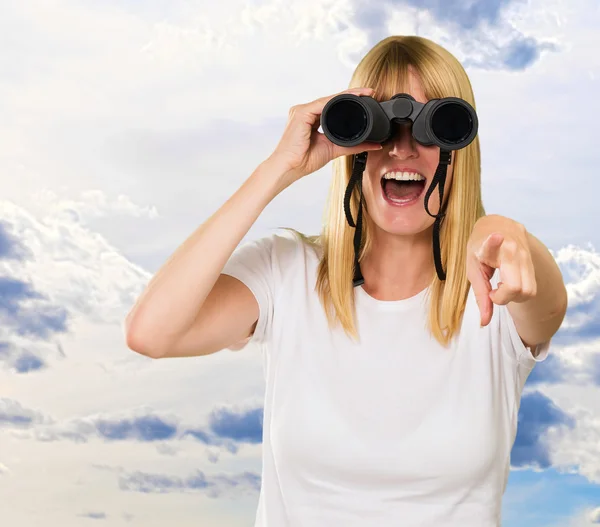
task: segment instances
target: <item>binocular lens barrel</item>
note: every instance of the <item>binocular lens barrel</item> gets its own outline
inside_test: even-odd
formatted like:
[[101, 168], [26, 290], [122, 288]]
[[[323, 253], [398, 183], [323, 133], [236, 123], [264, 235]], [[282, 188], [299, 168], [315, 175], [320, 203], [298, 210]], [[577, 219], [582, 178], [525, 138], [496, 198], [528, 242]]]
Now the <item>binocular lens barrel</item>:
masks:
[[439, 106], [433, 113], [431, 117], [431, 128], [434, 135], [441, 141], [450, 145], [461, 143], [468, 137], [473, 128], [473, 121], [469, 112], [464, 106], [456, 103], [447, 103]]
[[352, 141], [359, 138], [366, 131], [368, 120], [366, 109], [360, 104], [352, 100], [346, 99], [338, 102], [329, 108], [327, 114], [327, 126], [331, 134], [341, 141]]

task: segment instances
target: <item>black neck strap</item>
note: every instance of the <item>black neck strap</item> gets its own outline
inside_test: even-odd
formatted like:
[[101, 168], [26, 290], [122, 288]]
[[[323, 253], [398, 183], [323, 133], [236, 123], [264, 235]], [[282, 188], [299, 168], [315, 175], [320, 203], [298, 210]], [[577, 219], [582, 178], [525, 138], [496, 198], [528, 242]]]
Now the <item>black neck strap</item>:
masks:
[[[354, 270], [353, 287], [360, 286], [365, 282], [360, 269], [359, 260], [360, 245], [362, 236], [362, 207], [363, 203], [362, 184], [362, 175], [366, 166], [367, 152], [363, 152], [354, 156], [352, 172], [345, 194], [344, 203], [344, 207], [346, 218], [350, 226], [355, 228], [354, 238], [353, 242], [354, 248]], [[354, 222], [351, 214], [350, 205], [351, 196], [355, 186], [357, 186], [359, 191], [359, 206], [356, 225]]]
[[[451, 151], [441, 150], [440, 152], [439, 163], [430, 186], [426, 194], [424, 203], [426, 212], [431, 216], [436, 218], [433, 228], [433, 241], [434, 261], [438, 278], [443, 281], [447, 278], [442, 266], [441, 260], [440, 239], [440, 231], [441, 223], [446, 214], [446, 209], [447, 203], [443, 206], [443, 197], [444, 187], [447, 175], [447, 168], [451, 161]], [[429, 211], [428, 204], [429, 198], [438, 184], [439, 192], [439, 201], [440, 207], [438, 214], [434, 215]]]
[[[353, 243], [354, 247], [354, 268], [353, 287], [361, 286], [364, 282], [359, 263], [359, 255], [362, 236], [362, 208], [363, 204], [362, 183], [362, 177], [366, 164], [368, 152], [364, 152], [354, 156], [352, 172], [344, 197], [344, 209], [347, 221], [351, 227], [355, 228]], [[433, 228], [433, 240], [434, 260], [437, 274], [440, 280], [444, 281], [446, 277], [441, 261], [440, 238], [440, 229], [441, 223], [446, 213], [446, 206], [442, 206], [444, 189], [447, 173], [447, 168], [451, 161], [451, 151], [441, 150], [439, 161], [434, 177], [425, 197], [425, 210], [431, 216], [436, 218]], [[428, 206], [428, 201], [436, 186], [439, 188], [440, 211], [435, 215], [430, 212]], [[356, 224], [353, 220], [350, 209], [350, 200], [355, 186], [359, 189], [359, 206]]]

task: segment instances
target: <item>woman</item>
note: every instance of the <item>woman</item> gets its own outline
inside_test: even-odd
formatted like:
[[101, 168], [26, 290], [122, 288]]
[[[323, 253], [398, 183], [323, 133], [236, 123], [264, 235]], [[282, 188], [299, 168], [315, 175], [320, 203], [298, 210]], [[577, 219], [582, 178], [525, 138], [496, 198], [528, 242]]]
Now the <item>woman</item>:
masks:
[[[152, 280], [127, 318], [127, 344], [132, 350], [154, 358], [208, 355], [223, 349], [242, 349], [251, 341], [263, 352], [266, 379], [262, 484], [255, 526], [425, 526], [496, 527], [501, 525], [501, 500], [506, 484], [522, 388], [535, 363], [544, 360], [566, 311], [566, 292], [561, 274], [548, 250], [519, 223], [498, 215], [486, 216], [481, 202], [479, 140], [452, 154], [443, 200], [446, 213], [440, 232], [442, 263], [448, 274], [441, 281], [434, 267], [432, 236], [434, 218], [424, 210], [423, 197], [439, 162], [440, 148], [415, 143], [409, 126], [401, 126], [386, 143], [339, 148], [318, 131], [322, 111], [331, 96], [291, 108], [288, 124], [276, 149], [213, 216], [185, 241]], [[452, 55], [432, 41], [416, 36], [394, 36], [381, 41], [360, 62], [345, 93], [388, 100], [397, 93], [408, 93], [420, 102], [447, 96], [460, 97], [475, 107], [466, 71]], [[237, 246], [270, 201], [297, 180], [334, 161], [327, 221], [320, 237], [309, 238], [289, 229]], [[353, 229], [346, 223], [343, 203], [355, 153], [369, 152], [362, 180], [365, 224], [359, 258], [364, 284], [354, 287]], [[408, 184], [381, 181], [405, 171], [425, 177], [425, 185], [411, 184], [419, 196], [401, 199], [400, 193], [411, 193]], [[431, 195], [429, 210], [440, 210], [438, 194]], [[353, 215], [358, 211], [358, 192], [353, 192]], [[498, 287], [497, 268], [501, 268], [503, 284]]]

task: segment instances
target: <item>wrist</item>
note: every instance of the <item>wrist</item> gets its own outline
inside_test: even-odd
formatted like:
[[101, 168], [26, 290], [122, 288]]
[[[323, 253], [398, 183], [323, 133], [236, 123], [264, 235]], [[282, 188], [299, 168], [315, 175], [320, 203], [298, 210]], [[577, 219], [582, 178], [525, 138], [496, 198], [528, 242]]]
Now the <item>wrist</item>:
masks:
[[277, 159], [268, 158], [259, 164], [251, 175], [250, 180], [255, 182], [255, 184], [259, 185], [268, 196], [269, 201], [273, 199], [292, 183], [289, 180], [287, 167]]
[[273, 179], [278, 193], [284, 190], [289, 186], [297, 179], [292, 168], [290, 168], [289, 164], [279, 157], [271, 155], [260, 164], [260, 171], [266, 175], [264, 176]]

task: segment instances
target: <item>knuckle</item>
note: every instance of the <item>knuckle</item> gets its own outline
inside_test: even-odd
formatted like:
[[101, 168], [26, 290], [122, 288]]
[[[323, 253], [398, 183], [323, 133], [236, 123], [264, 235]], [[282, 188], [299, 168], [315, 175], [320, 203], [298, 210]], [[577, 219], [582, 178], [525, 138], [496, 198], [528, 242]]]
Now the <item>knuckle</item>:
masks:
[[518, 249], [518, 247], [517, 242], [511, 239], [509, 239], [504, 241], [504, 249], [512, 255], [517, 255]]
[[523, 224], [519, 222], [515, 222], [518, 229], [523, 233], [527, 232], [525, 227], [524, 224]]
[[530, 296], [531, 297], [535, 296], [537, 292], [535, 286], [527, 286], [523, 288], [523, 292], [526, 296]]
[[299, 112], [302, 107], [302, 105], [298, 104], [293, 106], [292, 106], [289, 111], [289, 115], [292, 116]]

